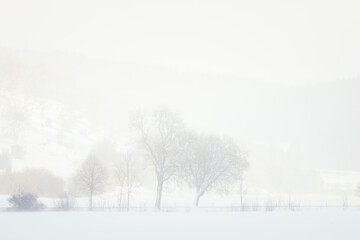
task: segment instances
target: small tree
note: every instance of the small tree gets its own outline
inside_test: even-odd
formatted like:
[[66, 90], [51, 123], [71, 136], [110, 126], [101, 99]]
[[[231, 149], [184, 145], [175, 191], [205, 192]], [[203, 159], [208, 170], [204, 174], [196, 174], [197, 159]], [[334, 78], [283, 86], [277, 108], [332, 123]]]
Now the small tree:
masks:
[[117, 160], [114, 165], [114, 176], [117, 183], [119, 187], [118, 206], [120, 210], [122, 206], [124, 192], [126, 176], [124, 169], [123, 163], [121, 160]]
[[133, 155], [129, 153], [124, 153], [126, 154], [122, 154], [120, 159], [116, 162], [115, 167], [115, 176], [119, 184], [120, 188], [120, 204], [121, 206], [122, 195], [123, 197], [123, 192], [124, 188], [126, 190], [127, 202], [127, 210], [129, 210], [130, 204], [130, 198], [134, 188], [138, 185], [139, 181], [139, 173], [140, 169], [137, 165], [136, 160], [133, 156]]
[[225, 189], [230, 184], [240, 177], [247, 166], [247, 161], [239, 148], [231, 138], [208, 135], [199, 135], [192, 133], [182, 136], [179, 146], [180, 155], [182, 159], [182, 163], [185, 174], [185, 179], [191, 186], [195, 188], [196, 193], [193, 205], [198, 206], [200, 198], [208, 191], [210, 191], [213, 187], [217, 187], [221, 189]]
[[82, 165], [78, 171], [76, 177], [76, 181], [80, 189], [81, 190], [88, 194], [89, 198], [89, 207], [91, 211], [93, 207], [93, 195], [100, 194], [104, 192], [107, 178], [107, 174], [106, 170], [95, 156], [91, 155], [86, 160]]

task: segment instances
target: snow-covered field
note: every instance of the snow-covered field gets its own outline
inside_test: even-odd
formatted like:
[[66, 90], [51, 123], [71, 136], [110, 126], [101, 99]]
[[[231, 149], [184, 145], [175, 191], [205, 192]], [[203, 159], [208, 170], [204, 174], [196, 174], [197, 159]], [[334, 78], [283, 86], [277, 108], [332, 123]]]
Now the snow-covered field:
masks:
[[7, 240], [26, 240], [30, 239], [39, 240], [77, 240], [84, 239], [88, 240], [95, 239], [115, 240], [124, 239], [162, 239], [166, 240], [175, 239], [187, 240], [192, 239], [222, 239], [226, 240], [233, 239], [274, 239], [279, 240], [298, 239], [305, 240], [360, 239], [359, 223], [360, 217], [360, 211], [304, 211], [300, 212], [257, 212], [211, 213], [199, 212], [177, 213], [132, 213], [110, 212], [48, 212], [26, 213], [4, 212], [0, 213], [0, 239]]

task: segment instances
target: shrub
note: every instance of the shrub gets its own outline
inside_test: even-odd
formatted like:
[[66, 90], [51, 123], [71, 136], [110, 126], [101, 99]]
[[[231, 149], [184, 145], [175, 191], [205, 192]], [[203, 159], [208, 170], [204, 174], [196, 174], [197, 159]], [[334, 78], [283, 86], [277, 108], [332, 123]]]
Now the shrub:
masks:
[[19, 193], [11, 196], [8, 200], [12, 210], [21, 211], [37, 211], [41, 210], [45, 208], [44, 204], [38, 201], [37, 196], [30, 193]]
[[67, 194], [64, 194], [58, 199], [55, 205], [56, 210], [61, 211], [66, 211], [74, 209], [75, 205], [75, 198]]
[[273, 201], [270, 199], [268, 199], [265, 203], [265, 211], [273, 211], [280, 205], [278, 205]]

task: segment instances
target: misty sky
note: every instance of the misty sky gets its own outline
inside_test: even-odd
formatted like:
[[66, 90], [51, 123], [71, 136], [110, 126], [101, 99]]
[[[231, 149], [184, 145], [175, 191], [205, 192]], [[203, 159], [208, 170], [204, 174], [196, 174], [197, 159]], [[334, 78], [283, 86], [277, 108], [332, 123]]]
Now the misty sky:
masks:
[[53, 51], [78, 52], [93, 57], [109, 58], [113, 60], [171, 67], [182, 70], [212, 73], [219, 73], [244, 78], [284, 82], [292, 84], [307, 83], [315, 81], [330, 81], [357, 76], [360, 52], [360, 17], [358, 13], [360, 4], [357, 0], [333, 1], [263, 1], [139, 1], [117, 1], [113, 0], [95, 1], [81, 1], [77, 0], [61, 1], [38, 0], [32, 1], [1, 1], [0, 14], [1, 46], [44, 51]]
[[[91, 110], [95, 116], [104, 116], [105, 121], [112, 127], [120, 123], [128, 112], [138, 107], [148, 107], [166, 105], [179, 111], [190, 125], [202, 131], [230, 134], [245, 145], [259, 144], [282, 151], [289, 151], [302, 161], [317, 168], [360, 170], [360, 152], [358, 148], [360, 143], [359, 80], [360, 50], [360, 3], [356, 1], [307, 1], [228, 1], [120, 1], [110, 0], [96, 1], [0, 0], [0, 48], [14, 53], [17, 61], [30, 66], [39, 65], [43, 67], [32, 75], [46, 79], [38, 86], [53, 93], [49, 94]], [[3, 60], [9, 55], [3, 54]]]

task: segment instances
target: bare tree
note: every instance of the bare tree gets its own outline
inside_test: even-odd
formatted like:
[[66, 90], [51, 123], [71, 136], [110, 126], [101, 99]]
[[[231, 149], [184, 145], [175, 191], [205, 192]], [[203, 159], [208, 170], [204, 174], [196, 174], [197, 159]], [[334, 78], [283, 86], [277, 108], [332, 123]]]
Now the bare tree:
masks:
[[93, 203], [93, 195], [103, 193], [105, 188], [105, 184], [107, 179], [107, 174], [106, 170], [95, 156], [91, 155], [86, 160], [78, 171], [76, 177], [78, 185], [82, 191], [86, 192], [89, 196], [89, 207], [92, 211]]
[[129, 153], [125, 153], [123, 154], [122, 154], [120, 159], [116, 162], [115, 167], [115, 176], [117, 180], [120, 187], [120, 199], [119, 205], [121, 206], [123, 194], [123, 191], [126, 190], [127, 202], [127, 210], [129, 210], [130, 204], [130, 200], [134, 187], [136, 187], [139, 183], [139, 176], [140, 168], [139, 168], [133, 155]]
[[198, 206], [200, 198], [208, 191], [215, 187], [222, 189], [226, 188], [237, 179], [240, 177], [247, 166], [247, 161], [240, 149], [232, 139], [227, 137], [222, 137], [211, 135], [197, 135], [192, 133], [188, 133], [182, 137], [179, 145], [179, 149], [185, 173], [185, 179], [191, 186], [195, 188], [196, 193], [193, 205]]
[[150, 114], [137, 114], [132, 120], [132, 124], [137, 130], [140, 136], [139, 141], [142, 147], [145, 151], [147, 157], [151, 162], [155, 172], [157, 181], [157, 192], [155, 204], [156, 209], [160, 209], [161, 205], [161, 201], [164, 182], [170, 179], [176, 172], [179, 165], [174, 157], [177, 137], [182, 129], [182, 123], [178, 115], [166, 109], [159, 109]]
[[114, 169], [114, 176], [119, 187], [118, 205], [119, 209], [122, 207], [123, 195], [124, 195], [125, 181], [126, 176], [123, 164], [124, 163], [120, 160], [119, 160], [115, 162]]

